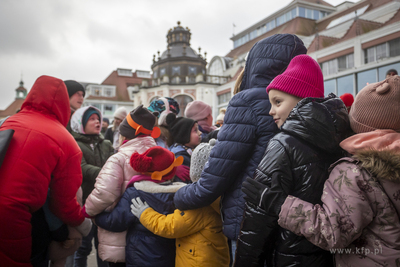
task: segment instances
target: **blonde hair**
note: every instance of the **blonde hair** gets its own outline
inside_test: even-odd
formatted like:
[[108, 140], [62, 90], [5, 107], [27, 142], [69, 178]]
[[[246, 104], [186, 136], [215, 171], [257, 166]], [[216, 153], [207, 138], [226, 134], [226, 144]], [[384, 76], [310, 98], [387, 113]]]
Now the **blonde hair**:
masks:
[[243, 68], [243, 69], [240, 73], [236, 81], [233, 92], [234, 95], [240, 92], [242, 90], [240, 89], [244, 74], [245, 68]]

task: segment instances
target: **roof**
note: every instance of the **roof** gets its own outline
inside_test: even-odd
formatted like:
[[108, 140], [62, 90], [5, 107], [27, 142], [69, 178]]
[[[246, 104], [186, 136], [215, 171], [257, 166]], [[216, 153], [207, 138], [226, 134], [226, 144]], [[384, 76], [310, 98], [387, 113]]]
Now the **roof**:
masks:
[[25, 100], [23, 99], [16, 99], [4, 110], [0, 110], [0, 118], [2, 118], [16, 114], [19, 109], [20, 109], [22, 105]]
[[247, 53], [253, 46], [257, 42], [267, 37], [271, 36], [275, 34], [287, 33], [292, 34], [307, 36], [314, 34], [316, 22], [314, 20], [301, 17], [297, 17], [275, 28], [270, 31], [263, 34], [263, 35], [259, 36], [252, 40], [230, 51], [226, 56], [227, 57], [236, 58], [241, 55]]
[[112, 85], [116, 86], [116, 93], [115, 97], [111, 97], [97, 96], [90, 95], [86, 98], [89, 100], [104, 100], [121, 101], [125, 101], [127, 102], [132, 101], [130, 98], [128, 90], [127, 91], [128, 86], [137, 85], [141, 85], [143, 78], [138, 78], [136, 73], [132, 73], [132, 77], [123, 76], [119, 76], [117, 70], [115, 70], [100, 84], [103, 85]]

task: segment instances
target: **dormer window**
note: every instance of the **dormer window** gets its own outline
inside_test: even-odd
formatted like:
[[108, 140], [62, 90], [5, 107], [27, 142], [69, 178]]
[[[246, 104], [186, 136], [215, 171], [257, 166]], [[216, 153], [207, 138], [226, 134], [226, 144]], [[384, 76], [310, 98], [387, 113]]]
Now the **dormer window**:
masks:
[[131, 77], [133, 76], [132, 71], [132, 69], [119, 69], [121, 68], [117, 69], [117, 72], [118, 76], [122, 76]]

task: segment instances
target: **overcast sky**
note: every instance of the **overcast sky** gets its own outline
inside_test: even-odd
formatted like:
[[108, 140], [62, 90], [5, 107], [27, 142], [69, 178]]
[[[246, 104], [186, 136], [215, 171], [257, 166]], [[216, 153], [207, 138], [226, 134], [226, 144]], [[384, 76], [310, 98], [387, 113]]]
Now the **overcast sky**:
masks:
[[[233, 47], [232, 38], [233, 30], [238, 33], [290, 3], [293, 0], [249, 0], [245, 1], [229, 0], [114, 0], [0, 0], [0, 109], [5, 109], [15, 99], [15, 90], [18, 86], [22, 76], [25, 88], [30, 89], [37, 78], [42, 75], [50, 75], [64, 80], [71, 79], [84, 82], [100, 83], [116, 68], [128, 68], [133, 70], [150, 70], [154, 53], [166, 51], [166, 35], [169, 29], [177, 25], [177, 21], [181, 21], [181, 26], [191, 28], [191, 46], [197, 51], [198, 47], [202, 47], [202, 53], [206, 51], [208, 61], [215, 55], [225, 56]], [[337, 5], [344, 0], [324, 0], [333, 5]]]

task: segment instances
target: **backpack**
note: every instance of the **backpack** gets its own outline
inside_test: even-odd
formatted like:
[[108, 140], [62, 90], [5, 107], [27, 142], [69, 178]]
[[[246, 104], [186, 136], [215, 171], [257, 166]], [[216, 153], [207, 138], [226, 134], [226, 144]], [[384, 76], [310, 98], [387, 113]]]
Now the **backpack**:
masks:
[[[8, 147], [11, 141], [13, 135], [15, 131], [11, 129], [6, 129], [8, 130], [0, 130], [0, 169], [7, 152]], [[0, 121], [0, 129], [2, 125], [9, 117], [9, 116], [1, 120]]]

